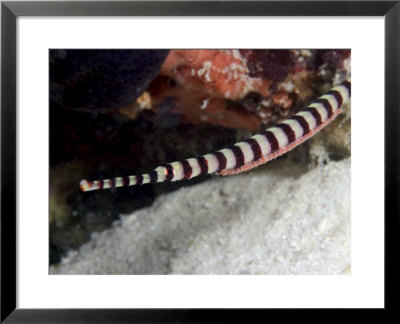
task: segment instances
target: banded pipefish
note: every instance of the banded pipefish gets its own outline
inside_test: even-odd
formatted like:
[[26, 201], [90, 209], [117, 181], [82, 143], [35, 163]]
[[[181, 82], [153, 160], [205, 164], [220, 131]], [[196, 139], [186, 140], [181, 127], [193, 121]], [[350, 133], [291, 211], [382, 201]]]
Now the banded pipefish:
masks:
[[80, 187], [82, 191], [88, 191], [118, 187], [123, 187], [157, 182], [187, 180], [205, 174], [216, 173], [222, 175], [232, 175], [247, 171], [282, 155], [299, 145], [318, 132], [332, 121], [342, 112], [340, 108], [351, 96], [351, 81], [346, 81], [333, 88], [313, 102], [304, 109], [273, 127], [267, 129], [263, 132], [257, 134], [246, 140], [241, 141], [229, 147], [202, 156], [160, 165], [148, 174], [141, 174], [94, 181], [81, 180]]

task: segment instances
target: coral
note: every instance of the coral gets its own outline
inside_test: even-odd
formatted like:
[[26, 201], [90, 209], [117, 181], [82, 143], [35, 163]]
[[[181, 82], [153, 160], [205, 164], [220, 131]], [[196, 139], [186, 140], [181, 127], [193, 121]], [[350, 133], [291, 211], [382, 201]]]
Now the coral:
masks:
[[267, 126], [278, 122], [297, 112], [305, 104], [325, 91], [325, 84], [329, 87], [347, 78], [348, 74], [344, 73], [338, 79], [338, 71], [344, 71], [344, 63], [350, 54], [350, 50], [202, 50], [171, 50], [161, 68], [159, 76], [155, 79], [147, 90], [151, 98], [151, 109], [164, 117], [167, 110], [171, 119], [173, 114], [181, 116], [181, 122], [195, 124], [206, 122], [230, 128], [257, 131]]
[[238, 50], [172, 50], [162, 66], [160, 73], [168, 76], [172, 78], [179, 84], [183, 84], [188, 91], [198, 91], [206, 93], [209, 97], [216, 97], [233, 100], [237, 100], [242, 98], [251, 91], [260, 93], [265, 96], [269, 95], [268, 88], [270, 84], [270, 80], [250, 76], [246, 61], [240, 54]]
[[239, 108], [229, 103], [243, 98], [251, 92], [256, 92], [268, 97], [270, 81], [259, 78], [253, 78], [248, 75], [249, 71], [238, 51], [230, 50], [172, 50], [161, 68], [160, 77], [150, 86], [149, 91], [154, 101], [155, 112], [157, 106], [166, 98], [174, 97], [174, 105], [170, 106], [171, 111], [183, 115], [183, 121], [195, 124], [202, 122], [206, 122], [232, 128], [246, 128], [254, 130], [259, 128], [260, 122], [257, 116], [248, 111]]

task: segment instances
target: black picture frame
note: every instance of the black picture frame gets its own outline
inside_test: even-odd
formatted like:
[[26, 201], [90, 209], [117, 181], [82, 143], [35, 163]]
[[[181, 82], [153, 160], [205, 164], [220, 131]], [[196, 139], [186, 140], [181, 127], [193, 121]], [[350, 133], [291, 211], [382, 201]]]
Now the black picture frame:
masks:
[[[399, 281], [396, 267], [390, 265], [393, 258], [397, 259], [399, 242], [399, 175], [400, 82], [400, 0], [396, 1], [202, 1], [139, 1], [131, 2], [93, 1], [89, 2], [31, 1], [5, 1], [1, 3], [1, 323], [81, 323], [98, 322], [105, 323], [158, 322], [229, 322], [237, 316], [237, 310], [214, 310], [210, 313], [203, 310], [121, 309], [24, 309], [16, 308], [16, 177], [16, 39], [17, 35], [16, 20], [18, 16], [384, 16], [385, 20], [385, 249], [385, 310], [396, 310], [395, 299], [389, 296], [395, 296]], [[259, 315], [248, 309], [246, 316]]]

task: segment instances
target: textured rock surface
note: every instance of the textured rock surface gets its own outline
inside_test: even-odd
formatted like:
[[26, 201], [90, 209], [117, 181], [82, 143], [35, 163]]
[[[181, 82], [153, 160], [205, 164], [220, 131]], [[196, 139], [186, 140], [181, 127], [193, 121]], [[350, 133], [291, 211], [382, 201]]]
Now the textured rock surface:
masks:
[[[350, 50], [271, 50], [265, 49], [229, 50], [207, 49], [190, 50], [184, 49], [172, 49], [161, 67], [160, 74], [147, 89], [150, 101], [147, 109], [151, 109], [156, 115], [167, 112], [180, 116], [183, 122], [196, 125], [205, 122], [229, 128], [257, 131], [280, 121], [292, 115], [323, 93], [350, 76]], [[133, 110], [132, 117], [137, 115]]]
[[51, 274], [343, 274], [350, 273], [351, 266], [350, 249], [350, 159], [328, 163], [308, 171], [283, 158], [247, 173], [231, 177], [218, 177], [194, 186], [184, 187], [174, 192], [159, 196], [152, 206], [123, 217], [110, 229], [93, 235], [90, 242], [82, 246], [78, 252], [71, 252], [57, 267], [51, 266]]

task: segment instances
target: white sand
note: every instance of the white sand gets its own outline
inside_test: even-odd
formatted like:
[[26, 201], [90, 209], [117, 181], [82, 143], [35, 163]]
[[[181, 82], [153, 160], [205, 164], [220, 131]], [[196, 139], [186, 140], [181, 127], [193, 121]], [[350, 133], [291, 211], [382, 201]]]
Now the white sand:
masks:
[[182, 188], [175, 192], [158, 197], [152, 206], [123, 217], [113, 228], [94, 235], [91, 241], [81, 247], [78, 252], [73, 252], [57, 267], [51, 267], [51, 274], [349, 274], [351, 269], [350, 246], [350, 159], [329, 163], [305, 173], [299, 167], [287, 160], [282, 159], [240, 175], [227, 177], [218, 177], [194, 186]]

